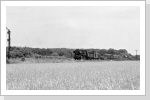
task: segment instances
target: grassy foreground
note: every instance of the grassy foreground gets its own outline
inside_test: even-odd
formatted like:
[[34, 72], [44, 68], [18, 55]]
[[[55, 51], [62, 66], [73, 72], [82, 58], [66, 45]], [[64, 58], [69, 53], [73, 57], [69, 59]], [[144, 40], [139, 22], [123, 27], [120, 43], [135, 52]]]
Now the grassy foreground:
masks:
[[140, 88], [140, 62], [138, 61], [109, 61], [107, 62], [74, 62], [54, 63], [47, 63], [17, 64], [7, 64], [7, 76], [6, 80], [7, 86], [6, 86], [8, 90], [139, 90]]

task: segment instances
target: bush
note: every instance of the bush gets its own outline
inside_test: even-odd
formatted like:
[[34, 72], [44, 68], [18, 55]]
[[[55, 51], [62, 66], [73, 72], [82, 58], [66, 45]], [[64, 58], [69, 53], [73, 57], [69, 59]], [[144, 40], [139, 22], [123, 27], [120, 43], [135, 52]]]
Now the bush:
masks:
[[25, 57], [23, 57], [22, 56], [21, 61], [25, 61]]
[[8, 58], [6, 58], [6, 64], [9, 64], [10, 62]]
[[59, 56], [57, 52], [55, 52], [50, 55], [52, 56]]

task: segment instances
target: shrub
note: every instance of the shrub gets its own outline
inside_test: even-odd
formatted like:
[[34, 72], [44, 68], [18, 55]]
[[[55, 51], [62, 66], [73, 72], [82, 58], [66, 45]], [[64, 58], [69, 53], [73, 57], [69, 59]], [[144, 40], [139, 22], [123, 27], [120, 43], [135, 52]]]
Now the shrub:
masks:
[[50, 55], [52, 56], [59, 56], [57, 52], [55, 52]]
[[9, 64], [10, 62], [8, 58], [6, 58], [6, 63]]
[[22, 56], [21, 61], [25, 61], [25, 57], [23, 57]]

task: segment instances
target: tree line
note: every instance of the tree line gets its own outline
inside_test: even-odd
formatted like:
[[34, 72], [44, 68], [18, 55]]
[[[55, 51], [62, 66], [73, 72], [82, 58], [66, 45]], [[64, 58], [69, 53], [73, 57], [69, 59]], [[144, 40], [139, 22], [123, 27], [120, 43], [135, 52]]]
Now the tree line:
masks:
[[[24, 58], [40, 57], [55, 57], [53, 56], [58, 57], [73, 58], [74, 54], [73, 51], [76, 49], [64, 48], [39, 48], [23, 47], [18, 47], [14, 46], [10, 48], [10, 57], [13, 58], [19, 58], [26, 57]], [[101, 55], [109, 54], [114, 55], [126, 55], [133, 59], [135, 59], [135, 56], [130, 54], [126, 49], [121, 49], [117, 50], [112, 48], [108, 49], [83, 49], [89, 51], [94, 51], [100, 54]], [[140, 56], [141, 55], [137, 55], [138, 59]], [[8, 50], [8, 47], [6, 47], [6, 50]], [[5, 55], [8, 56], [8, 54]]]

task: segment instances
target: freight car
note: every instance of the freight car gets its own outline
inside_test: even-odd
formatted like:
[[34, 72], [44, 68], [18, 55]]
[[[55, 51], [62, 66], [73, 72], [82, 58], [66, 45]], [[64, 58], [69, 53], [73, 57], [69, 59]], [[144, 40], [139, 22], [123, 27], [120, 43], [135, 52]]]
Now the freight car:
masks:
[[94, 51], [88, 51], [87, 54], [87, 60], [98, 60], [100, 58], [98, 53]]

